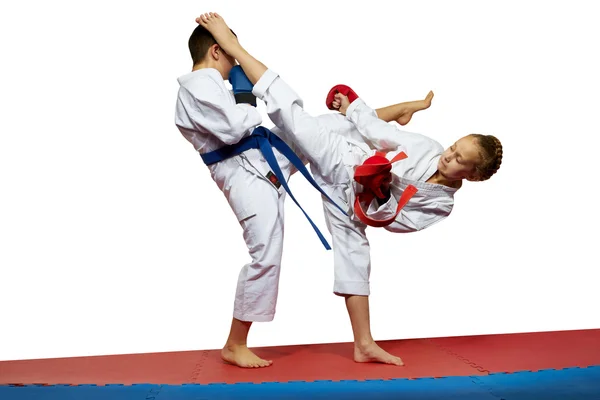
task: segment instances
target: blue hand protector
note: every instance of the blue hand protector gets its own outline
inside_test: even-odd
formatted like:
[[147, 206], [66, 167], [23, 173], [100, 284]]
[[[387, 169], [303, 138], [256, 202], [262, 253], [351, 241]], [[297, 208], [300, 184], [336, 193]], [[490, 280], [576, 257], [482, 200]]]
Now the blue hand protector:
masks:
[[229, 76], [229, 82], [231, 83], [236, 101], [237, 104], [244, 103], [250, 104], [256, 107], [256, 96], [252, 93], [253, 85], [245, 74], [240, 65], [235, 65], [231, 70]]

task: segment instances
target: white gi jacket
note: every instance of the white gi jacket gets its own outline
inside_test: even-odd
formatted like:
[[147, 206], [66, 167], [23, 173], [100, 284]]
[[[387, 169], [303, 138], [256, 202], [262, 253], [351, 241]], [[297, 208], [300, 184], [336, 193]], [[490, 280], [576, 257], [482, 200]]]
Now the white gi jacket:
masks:
[[[444, 149], [439, 143], [424, 135], [403, 131], [392, 124], [379, 120], [375, 111], [367, 106], [361, 99], [357, 99], [348, 108], [346, 115], [356, 128], [349, 136], [350, 142], [356, 143], [357, 134], [372, 149], [367, 156], [360, 157], [360, 165], [377, 151], [387, 152], [386, 157], [390, 160], [403, 150], [408, 157], [392, 164], [391, 196], [388, 202], [379, 206], [375, 199], [366, 211], [370, 218], [381, 220], [389, 218], [395, 214], [399, 199], [405, 188], [411, 184], [419, 190], [402, 209], [393, 223], [385, 227], [387, 231], [402, 233], [417, 231], [429, 227], [445, 218], [451, 213], [454, 203], [454, 194], [458, 189], [426, 182], [437, 170], [437, 165]], [[346, 191], [350, 204], [354, 203], [354, 192], [362, 190], [362, 186], [353, 180], [352, 187]], [[352, 176], [357, 165], [354, 160], [349, 160]], [[359, 220], [353, 212], [352, 218]]]
[[[216, 69], [204, 68], [186, 74], [178, 78], [179, 88], [175, 113], [175, 123], [181, 133], [201, 155], [236, 142], [250, 135], [254, 128], [262, 124], [262, 117], [256, 108], [247, 104], [236, 104], [234, 95], [226, 86], [221, 75]], [[244, 174], [255, 174], [268, 182], [281, 194], [284, 190], [283, 185], [278, 189], [265, 177], [271, 169], [258, 149], [250, 149], [239, 155], [208, 166], [211, 176], [225, 195], [239, 221], [255, 214], [247, 202], [236, 201], [241, 196], [248, 196], [248, 193], [237, 193], [235, 181], [244, 178]], [[273, 149], [284, 176], [288, 179], [290, 171], [289, 160]]]

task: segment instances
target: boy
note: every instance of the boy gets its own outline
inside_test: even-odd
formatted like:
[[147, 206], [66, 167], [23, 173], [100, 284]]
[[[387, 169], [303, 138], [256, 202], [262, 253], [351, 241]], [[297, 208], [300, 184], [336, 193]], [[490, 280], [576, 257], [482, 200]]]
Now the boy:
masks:
[[[284, 201], [286, 193], [272, 177], [272, 172], [259, 149], [249, 149], [241, 154], [207, 166], [213, 179], [224, 194], [243, 230], [243, 236], [252, 260], [240, 270], [235, 296], [233, 317], [229, 336], [222, 351], [222, 358], [226, 361], [244, 368], [267, 367], [273, 361], [261, 359], [247, 348], [247, 335], [253, 322], [271, 321], [274, 317], [278, 289], [283, 239]], [[188, 43], [193, 62], [193, 71], [178, 78], [180, 86], [176, 107], [175, 123], [182, 134], [200, 154], [206, 154], [235, 143], [250, 135], [262, 122], [261, 114], [250, 104], [236, 102], [236, 98], [224, 84], [235, 64], [235, 60], [224, 51], [205, 28], [198, 26], [191, 35]], [[275, 151], [283, 176], [288, 180], [291, 166], [288, 160]]]
[[[176, 107], [175, 123], [181, 133], [201, 155], [219, 189], [223, 192], [243, 231], [243, 236], [252, 260], [240, 270], [236, 292], [233, 317], [229, 336], [221, 353], [224, 360], [237, 366], [251, 368], [271, 366], [272, 361], [261, 359], [247, 348], [247, 338], [252, 322], [267, 322], [273, 320], [276, 308], [284, 232], [284, 202], [287, 191], [298, 206], [287, 185], [290, 175], [298, 169], [319, 190], [304, 166], [305, 161], [291, 148], [266, 129], [259, 126], [263, 120], [255, 107], [255, 98], [245, 86], [241, 69], [235, 69], [236, 60], [224, 51], [207, 30], [199, 25], [192, 34], [188, 43], [193, 62], [192, 72], [177, 78], [180, 85]], [[306, 216], [328, 250], [329, 245], [305, 212]], [[234, 93], [229, 92], [224, 83], [227, 78], [232, 84]]]

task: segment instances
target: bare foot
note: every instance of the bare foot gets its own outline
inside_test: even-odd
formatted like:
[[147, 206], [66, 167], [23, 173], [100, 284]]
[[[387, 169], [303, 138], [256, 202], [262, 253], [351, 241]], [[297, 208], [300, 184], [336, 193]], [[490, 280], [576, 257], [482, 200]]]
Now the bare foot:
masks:
[[226, 345], [221, 352], [221, 357], [224, 361], [242, 368], [258, 368], [267, 367], [272, 364], [272, 360], [264, 360], [255, 355], [246, 345], [234, 345], [230, 346]]
[[355, 362], [375, 362], [394, 365], [399, 366], [403, 366], [404, 364], [401, 358], [392, 355], [388, 353], [379, 347], [374, 341], [366, 345], [361, 345], [355, 344], [354, 353], [354, 358]]
[[227, 53], [231, 55], [231, 52], [235, 50], [240, 46], [237, 37], [236, 37], [220, 15], [216, 13], [211, 12], [203, 14], [196, 18], [196, 22], [208, 30], [213, 36], [221, 48]]
[[430, 107], [434, 95], [432, 91], [430, 91], [424, 100], [416, 101], [410, 103], [410, 106], [407, 107], [405, 112], [398, 118], [397, 122], [403, 126], [407, 124], [411, 119], [414, 113], [418, 111], [424, 110]]

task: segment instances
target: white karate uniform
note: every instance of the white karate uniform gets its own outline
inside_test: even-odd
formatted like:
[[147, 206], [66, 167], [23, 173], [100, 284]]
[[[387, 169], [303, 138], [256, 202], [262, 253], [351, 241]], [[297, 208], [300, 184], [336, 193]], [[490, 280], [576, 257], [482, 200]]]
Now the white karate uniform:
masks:
[[447, 217], [453, 208], [455, 188], [425, 182], [437, 171], [437, 163], [444, 149], [440, 144], [422, 135], [402, 131], [393, 125], [379, 119], [374, 111], [360, 99], [355, 100], [349, 107], [345, 116], [332, 114], [315, 117], [309, 115], [302, 108], [302, 99], [274, 72], [268, 69], [254, 87], [253, 93], [266, 103], [268, 116], [280, 129], [279, 135], [288, 143], [295, 143], [311, 164], [311, 170], [316, 181], [330, 197], [344, 208], [350, 217], [346, 216], [324, 198], [323, 205], [328, 228], [332, 235], [334, 256], [334, 293], [341, 295], [369, 295], [370, 257], [370, 247], [365, 231], [367, 226], [359, 220], [353, 211], [355, 195], [363, 189], [353, 178], [355, 169], [378, 150], [386, 152], [389, 160], [403, 150], [409, 157], [392, 164], [391, 196], [388, 202], [379, 207], [375, 199], [366, 210], [367, 216], [378, 220], [391, 218], [395, 214], [399, 197], [408, 185], [414, 185], [418, 191], [396, 217], [393, 223], [385, 227], [388, 231], [402, 233], [418, 231], [429, 227]]
[[[266, 177], [270, 169], [259, 149], [250, 149], [241, 154], [208, 166], [212, 178], [223, 193], [243, 229], [243, 236], [252, 260], [242, 267], [239, 275], [234, 304], [233, 316], [239, 320], [261, 322], [273, 320], [276, 307], [283, 245], [285, 189], [281, 186], [278, 190]], [[236, 104], [233, 94], [226, 86], [220, 73], [215, 69], [206, 68], [189, 73], [177, 78], [180, 85], [175, 112], [175, 123], [183, 136], [202, 154], [236, 143], [252, 133], [253, 129], [262, 123], [261, 115], [255, 107], [245, 104]], [[284, 176], [287, 182], [293, 169], [290, 162], [275, 149], [273, 149]], [[209, 243], [198, 245], [210, 247]], [[224, 266], [205, 266], [208, 268]], [[205, 212], [211, 212], [208, 206]]]

